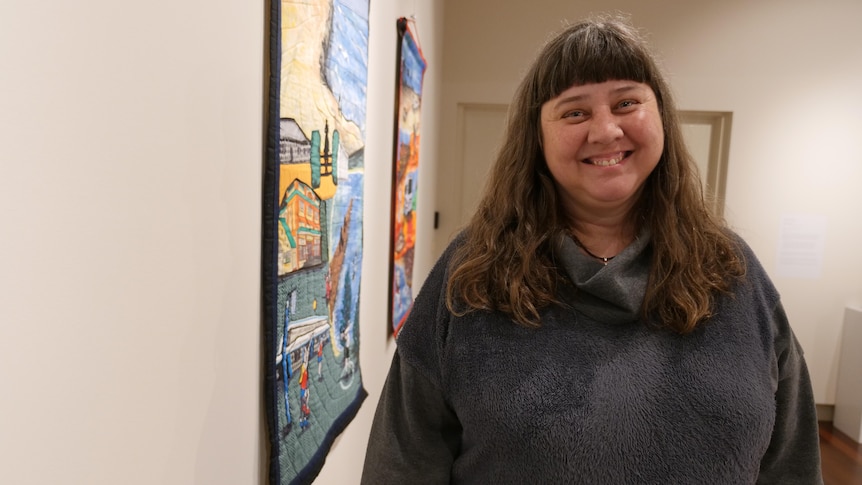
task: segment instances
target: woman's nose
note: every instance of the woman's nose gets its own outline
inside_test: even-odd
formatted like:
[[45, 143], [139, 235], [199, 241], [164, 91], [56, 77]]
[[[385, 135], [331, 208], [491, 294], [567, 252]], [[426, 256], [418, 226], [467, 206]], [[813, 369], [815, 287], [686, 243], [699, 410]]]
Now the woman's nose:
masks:
[[589, 122], [590, 124], [587, 141], [590, 143], [601, 144], [608, 144], [618, 139], [623, 136], [623, 131], [619, 124], [617, 117], [613, 113], [604, 111], [598, 111], [593, 113], [592, 119]]

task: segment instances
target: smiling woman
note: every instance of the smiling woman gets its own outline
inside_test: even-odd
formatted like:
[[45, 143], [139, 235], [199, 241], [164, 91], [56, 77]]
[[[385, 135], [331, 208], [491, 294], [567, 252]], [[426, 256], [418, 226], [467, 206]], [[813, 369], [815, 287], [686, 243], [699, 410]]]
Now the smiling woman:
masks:
[[[585, 249], [590, 247], [591, 253], [615, 255], [627, 246], [635, 236], [635, 228], [628, 221], [628, 215], [634, 207], [646, 180], [658, 163], [662, 153], [664, 140], [661, 117], [654, 93], [648, 84], [614, 80], [600, 83], [572, 86], [556, 97], [544, 103], [541, 110], [541, 140], [546, 163], [555, 183], [562, 207], [571, 219], [572, 230]], [[596, 238], [592, 234], [610, 226], [624, 230], [618, 237]]]
[[507, 130], [479, 207], [463, 233], [454, 240], [428, 277], [398, 338], [398, 347], [376, 412], [362, 483], [582, 483], [821, 484], [816, 417], [807, 367], [774, 287], [749, 247], [705, 204], [694, 161], [685, 148], [669, 88], [637, 31], [618, 19], [594, 19], [572, 25], [544, 46], [517, 91], [509, 113]]

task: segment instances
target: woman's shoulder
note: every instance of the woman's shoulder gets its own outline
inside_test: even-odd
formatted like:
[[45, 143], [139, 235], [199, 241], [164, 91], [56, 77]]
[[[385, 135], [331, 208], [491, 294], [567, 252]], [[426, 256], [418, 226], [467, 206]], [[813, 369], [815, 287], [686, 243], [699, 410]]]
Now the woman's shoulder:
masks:
[[457, 256], [459, 249], [463, 247], [466, 242], [466, 231], [459, 231], [452, 239], [436, 261], [421, 288], [419, 294], [431, 292], [437, 293], [439, 291], [445, 289], [446, 284], [451, 267]]
[[765, 271], [755, 251], [747, 241], [737, 232], [729, 228], [725, 228], [726, 233], [734, 244], [736, 250], [739, 257], [741, 258], [746, 269], [746, 273], [753, 270], [757, 275], [764, 274], [765, 276]]
[[465, 236], [463, 230], [453, 238], [436, 262], [418, 291], [409, 314], [396, 339], [399, 354], [402, 358], [428, 377], [431, 381], [440, 384], [439, 362], [448, 332], [448, 326], [452, 316], [446, 303], [448, 282], [450, 269], [455, 253], [464, 243]]
[[769, 301], [777, 303], [780, 298], [778, 291], [771, 279], [766, 269], [761, 262], [752, 246], [738, 233], [730, 229], [726, 229], [734, 242], [737, 251], [739, 256], [742, 260], [745, 270], [743, 277], [743, 285], [753, 290], [763, 294]]

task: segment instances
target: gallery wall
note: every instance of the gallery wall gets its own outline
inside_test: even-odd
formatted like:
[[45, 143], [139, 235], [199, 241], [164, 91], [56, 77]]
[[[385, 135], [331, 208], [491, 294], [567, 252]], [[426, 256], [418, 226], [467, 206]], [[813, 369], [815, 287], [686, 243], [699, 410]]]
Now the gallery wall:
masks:
[[[828, 0], [816, 3], [804, 0], [750, 2], [739, 0], [720, 2], [665, 0], [650, 2], [627, 0], [570, 2], [561, 0], [507, 2], [505, 8], [489, 0], [447, 0], [444, 27], [444, 72], [441, 140], [457, 140], [457, 110], [459, 103], [508, 103], [516, 85], [540, 45], [565, 24], [592, 13], [618, 11], [630, 14], [633, 23], [646, 31], [667, 72], [681, 110], [733, 111], [725, 212], [728, 222], [750, 243], [778, 286], [795, 332], [806, 354], [818, 404], [834, 404], [839, 342], [845, 305], [862, 306], [862, 220], [857, 213], [862, 204], [862, 167], [858, 134], [862, 132], [862, 93], [857, 86], [862, 74], [862, 33], [854, 24], [862, 15], [862, 3], [851, 0]], [[782, 222], [791, 218], [812, 222], [812, 233], [821, 235], [824, 245], [817, 275], [787, 277], [779, 260]], [[457, 228], [458, 199], [441, 197], [450, 190], [460, 193], [457, 179], [440, 189], [441, 229], [435, 234], [435, 246], [440, 252]], [[455, 169], [451, 162], [458, 159], [456, 144], [442, 143], [439, 168], [442, 174]]]
[[[162, 0], [146, 2], [8, 0], [0, 3], [0, 170], [0, 382], [4, 390], [0, 405], [0, 482], [20, 484], [214, 484], [265, 483], [267, 449], [263, 417], [260, 294], [261, 197], [264, 118], [267, 2]], [[395, 345], [386, 336], [387, 267], [396, 54], [396, 18], [413, 14], [429, 66], [425, 86], [427, 100], [439, 98], [442, 3], [429, 0], [371, 0], [369, 68], [365, 252], [361, 301], [361, 367], [369, 396], [356, 419], [336, 443], [317, 483], [358, 483], [372, 414]], [[420, 282], [434, 259], [429, 244], [435, 193], [434, 166], [428, 162], [420, 173], [417, 278]], [[423, 106], [423, 138], [437, 139], [435, 118], [436, 102]], [[436, 158], [434, 142], [422, 143], [422, 160]]]
[[261, 433], [260, 245], [264, 5], [231, 0], [124, 2], [102, 0], [32, 2], [11, 0], [0, 5], [0, 115], [2, 238], [0, 256], [0, 367], [4, 396], [0, 401], [0, 483], [138, 484], [254, 483], [261, 478], [261, 455], [265, 450]]

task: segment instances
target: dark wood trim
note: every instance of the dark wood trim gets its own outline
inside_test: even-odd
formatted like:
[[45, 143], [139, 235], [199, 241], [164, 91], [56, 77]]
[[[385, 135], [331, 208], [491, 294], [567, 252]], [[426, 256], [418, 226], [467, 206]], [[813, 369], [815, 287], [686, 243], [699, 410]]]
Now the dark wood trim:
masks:
[[862, 485], [862, 446], [844, 433], [834, 428], [831, 422], [822, 421], [819, 430], [823, 476], [825, 485]]

